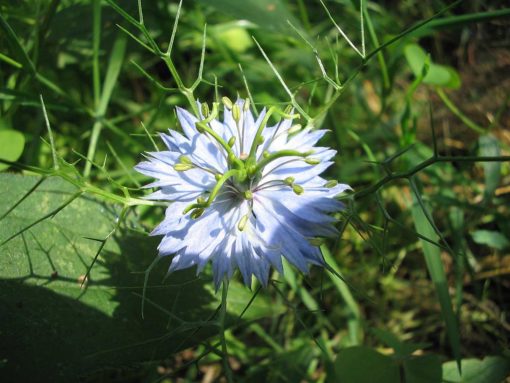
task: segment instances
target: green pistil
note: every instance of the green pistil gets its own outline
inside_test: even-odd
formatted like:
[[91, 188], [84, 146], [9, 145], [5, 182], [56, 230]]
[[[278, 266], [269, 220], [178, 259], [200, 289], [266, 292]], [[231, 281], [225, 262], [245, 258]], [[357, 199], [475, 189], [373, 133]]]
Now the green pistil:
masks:
[[[285, 118], [296, 118], [300, 115], [290, 115], [289, 107], [283, 112], [274, 107], [270, 107], [258, 128], [250, 149], [249, 154], [243, 153], [241, 148], [240, 159], [236, 156], [232, 148], [236, 140], [235, 136], [231, 137], [227, 142], [221, 137], [208, 125], [218, 114], [218, 103], [213, 103], [212, 111], [208, 109], [207, 105], [202, 104], [202, 113], [206, 119], [196, 122], [196, 127], [199, 133], [207, 133], [224, 149], [227, 155], [228, 169], [224, 174], [214, 174], [216, 183], [206, 199], [202, 196], [198, 197], [196, 202], [189, 205], [183, 210], [183, 215], [191, 212], [190, 217], [196, 219], [202, 216], [206, 208], [210, 207], [218, 195], [225, 182], [232, 178], [233, 187], [238, 190], [240, 196], [246, 200], [251, 201], [253, 197], [252, 185], [257, 185], [263, 170], [269, 163], [283, 157], [299, 157], [290, 161], [301, 158], [308, 164], [315, 165], [321, 162], [317, 159], [309, 157], [314, 151], [301, 152], [294, 150], [283, 150], [272, 153], [264, 152], [258, 164], [256, 156], [257, 148], [265, 141], [262, 133], [273, 113], [277, 113]], [[247, 100], [242, 107], [232, 103], [230, 99], [224, 97], [222, 101], [226, 108], [232, 110], [233, 118], [239, 131], [239, 124], [241, 120], [241, 113], [249, 110], [249, 104]], [[178, 171], [187, 171], [195, 166], [188, 157], [182, 156], [173, 168]], [[295, 194], [300, 195], [304, 193], [304, 188], [300, 185], [294, 183], [295, 179], [288, 176], [285, 180], [279, 181], [292, 188]], [[242, 217], [238, 224], [238, 230], [243, 231], [248, 220], [248, 215]], [[237, 137], [242, 140], [241, 136]]]
[[195, 123], [197, 129], [199, 133], [207, 133], [211, 136], [224, 148], [227, 153], [227, 157], [232, 164], [237, 168], [241, 168], [243, 166], [241, 161], [238, 159], [236, 157], [228, 143], [207, 125], [218, 115], [218, 103], [213, 103], [213, 108], [209, 115], [205, 120], [199, 121]]
[[[224, 183], [231, 178], [235, 178], [239, 182], [244, 182], [246, 178], [246, 172], [242, 170], [232, 169], [224, 173], [218, 181], [210, 193], [208, 198], [205, 202], [201, 201], [197, 201], [197, 203], [191, 204], [184, 209], [183, 214], [187, 214], [188, 212], [193, 211], [190, 218], [197, 218], [201, 216], [205, 208], [209, 207], [216, 197]], [[200, 208], [202, 210], [200, 213]]]
[[251, 176], [257, 172], [261, 172], [263, 168], [271, 162], [277, 159], [284, 157], [306, 157], [313, 153], [312, 151], [305, 152], [301, 152], [293, 150], [283, 150], [268, 154], [258, 163], [256, 165], [254, 169], [250, 173], [250, 169], [248, 169], [248, 175]]

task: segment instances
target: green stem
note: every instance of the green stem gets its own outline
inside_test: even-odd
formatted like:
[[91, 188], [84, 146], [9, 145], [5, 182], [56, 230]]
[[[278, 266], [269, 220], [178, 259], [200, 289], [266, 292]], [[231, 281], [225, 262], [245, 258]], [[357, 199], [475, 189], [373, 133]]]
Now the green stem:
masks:
[[200, 115], [198, 108], [196, 104], [192, 90], [186, 87], [183, 82], [170, 56], [166, 55], [163, 55], [162, 58], [173, 77], [179, 90], [186, 98], [192, 109], [195, 116], [199, 117]]
[[[377, 54], [377, 59], [379, 62], [383, 82], [383, 86], [384, 90], [388, 90], [390, 87], [390, 81], [386, 63], [383, 53], [380, 50]], [[380, 46], [378, 38], [373, 25], [369, 14], [365, 6], [362, 10], [363, 14], [364, 14], [370, 37], [376, 49]]]
[[448, 97], [442, 88], [437, 87], [436, 90], [437, 93], [441, 99], [450, 111], [455, 115], [467, 126], [476, 132], [480, 134], [486, 134], [486, 129], [485, 129], [474, 122], [461, 112]]
[[227, 309], [228, 283], [228, 277], [225, 276], [223, 281], [222, 290], [222, 296], [221, 307], [219, 315], [220, 336], [222, 349], [222, 359], [226, 377], [229, 383], [233, 382], [233, 378], [231, 369], [229, 364], [228, 357], [228, 353], [226, 340], [225, 335], [225, 324]]

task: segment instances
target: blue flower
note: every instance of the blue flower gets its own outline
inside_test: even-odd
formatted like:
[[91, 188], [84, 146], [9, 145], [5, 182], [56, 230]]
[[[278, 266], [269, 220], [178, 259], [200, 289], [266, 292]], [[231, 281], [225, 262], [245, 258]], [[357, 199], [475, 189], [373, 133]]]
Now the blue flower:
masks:
[[[245, 284], [251, 285], [253, 274], [263, 285], [267, 285], [271, 265], [282, 274], [282, 256], [301, 271], [307, 273], [310, 264], [324, 265], [318, 239], [337, 235], [334, 218], [329, 214], [343, 209], [343, 204], [334, 198], [351, 187], [321, 178], [320, 174], [333, 163], [330, 159], [337, 153], [329, 148], [314, 146], [326, 131], [292, 125], [293, 116], [274, 108], [266, 109], [255, 119], [250, 110], [249, 101], [240, 99], [234, 104], [224, 97], [223, 123], [217, 119], [219, 105], [215, 102], [211, 111], [206, 104], [199, 105], [200, 119], [183, 109], [177, 107], [177, 116], [184, 134], [172, 130], [160, 136], [169, 150], [148, 153], [148, 161], [141, 162], [135, 168], [138, 172], [158, 180], [144, 187], [159, 189], [146, 198], [170, 201], [163, 222], [150, 234], [164, 236], [158, 248], [160, 256], [173, 255], [170, 271], [197, 266], [197, 273], [201, 272], [208, 262], [212, 261], [215, 287], [219, 287], [224, 277], [230, 278], [235, 270], [239, 269]], [[278, 112], [282, 117], [279, 123], [267, 127], [270, 115]]]

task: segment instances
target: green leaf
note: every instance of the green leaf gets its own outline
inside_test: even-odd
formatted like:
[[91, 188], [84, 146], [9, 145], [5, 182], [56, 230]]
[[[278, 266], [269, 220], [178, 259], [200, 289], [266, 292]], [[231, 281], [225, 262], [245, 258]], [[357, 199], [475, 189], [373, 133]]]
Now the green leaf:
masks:
[[[25, 141], [24, 135], [20, 132], [15, 130], [0, 130], [0, 160], [6, 160], [12, 162], [17, 161], [21, 156], [23, 152]], [[10, 166], [8, 164], [2, 163], [0, 161], [0, 171], [8, 168]]]
[[446, 276], [440, 253], [440, 248], [435, 244], [439, 242], [439, 237], [433, 225], [433, 222], [429, 207], [425, 205], [422, 199], [417, 193], [417, 188], [413, 194], [412, 217], [417, 232], [434, 243], [421, 239], [420, 240], [423, 250], [427, 268], [435, 288], [439, 301], [442, 315], [451, 348], [454, 356], [460, 366], [460, 338], [459, 329], [456, 316], [453, 310], [452, 303], [450, 298]]
[[[452, 88], [459, 88], [461, 84], [460, 78], [457, 72], [452, 67], [431, 63], [430, 63], [426, 74], [423, 79], [423, 83]], [[423, 69], [427, 61], [427, 54], [418, 44], [409, 44], [404, 49], [405, 56], [415, 76], [419, 77], [423, 74]]]
[[425, 355], [423, 356], [415, 357], [405, 360], [403, 364], [406, 383], [441, 383], [442, 379], [442, 371], [439, 356], [435, 355]]
[[217, 0], [212, 2], [205, 0], [197, 0], [199, 2], [215, 8], [222, 13], [229, 14], [239, 20], [247, 20], [265, 29], [286, 33], [294, 35], [294, 32], [287, 22], [287, 20], [297, 27], [302, 29], [299, 22], [286, 7], [285, 3], [280, 0], [248, 0], [244, 1], [232, 0]]
[[462, 359], [463, 372], [461, 377], [454, 361], [444, 363], [442, 367], [443, 375], [443, 381], [453, 383], [501, 383], [510, 373], [510, 359], [499, 356], [487, 356], [483, 360], [475, 359]]
[[496, 231], [484, 230], [477, 230], [471, 234], [474, 241], [478, 244], [485, 245], [493, 248], [498, 250], [502, 250], [506, 248], [510, 245], [508, 238], [501, 233]]
[[[3, 376], [15, 377], [19, 381], [29, 381], [38, 376], [52, 382], [76, 380], [79, 376], [91, 374], [99, 370], [161, 359], [217, 334], [217, 328], [206, 322], [218, 307], [219, 297], [215, 295], [209, 278], [196, 278], [194, 270], [173, 273], [164, 280], [170, 258], [164, 258], [152, 272], [147, 289], [144, 320], [141, 315], [141, 297], [145, 271], [154, 259], [159, 238], [142, 236], [122, 225], [117, 233], [108, 240], [91, 271], [89, 281], [82, 286], [83, 277], [101, 245], [96, 239], [104, 239], [114, 226], [119, 210], [116, 206], [100, 203], [88, 197], [82, 197], [74, 200], [51, 219], [43, 220], [0, 247], [0, 303], [2, 310], [0, 317], [0, 342], [4, 351], [0, 357], [6, 361], [1, 370]], [[40, 178], [0, 173], [0, 243], [29, 226], [45, 215], [63, 205], [76, 191], [75, 187], [58, 178], [49, 178], [40, 183]], [[239, 323], [238, 316], [253, 295], [250, 291], [237, 283], [231, 283], [232, 288], [229, 297], [229, 324]], [[245, 314], [247, 319], [270, 315], [281, 309], [259, 294]], [[126, 225], [131, 227], [137, 223], [129, 221]]]
[[218, 39], [224, 44], [231, 50], [237, 53], [242, 53], [254, 45], [250, 35], [244, 27], [237, 26], [230, 23], [215, 27], [212, 32], [216, 33]]
[[365, 346], [356, 346], [343, 349], [338, 353], [335, 363], [335, 377], [329, 377], [328, 381], [335, 382], [349, 383], [370, 382], [399, 383], [400, 381], [399, 370], [397, 365], [392, 358], [381, 354], [370, 348]]

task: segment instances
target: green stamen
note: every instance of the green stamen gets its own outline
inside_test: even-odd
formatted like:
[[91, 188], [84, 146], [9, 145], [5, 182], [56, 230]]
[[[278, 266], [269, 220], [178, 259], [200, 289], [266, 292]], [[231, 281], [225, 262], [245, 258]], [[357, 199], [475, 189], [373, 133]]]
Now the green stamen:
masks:
[[293, 184], [292, 187], [293, 190], [295, 194], [300, 195], [304, 193], [304, 188], [301, 186], [297, 184]]
[[233, 104], [231, 100], [227, 97], [222, 97], [222, 102], [224, 105], [226, 107], [231, 110], [232, 110], [233, 106]]
[[243, 231], [245, 227], [249, 217], [248, 215], [244, 215], [240, 220], [237, 227], [241, 231]]
[[181, 172], [189, 170], [195, 167], [192, 164], [178, 163], [173, 166], [173, 167], [176, 171]]
[[315, 158], [306, 158], [305, 161], [307, 164], [312, 165], [316, 165], [320, 163], [320, 160]]

